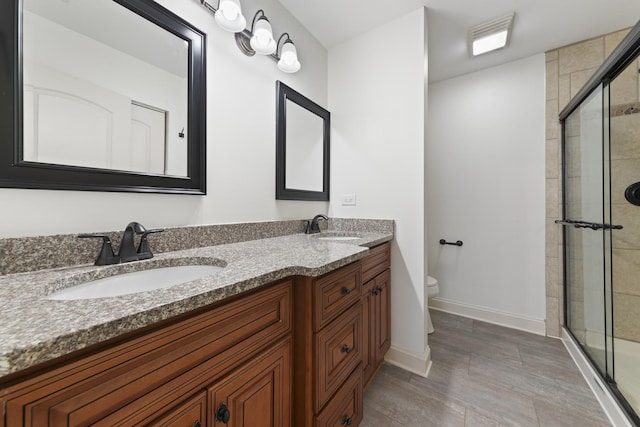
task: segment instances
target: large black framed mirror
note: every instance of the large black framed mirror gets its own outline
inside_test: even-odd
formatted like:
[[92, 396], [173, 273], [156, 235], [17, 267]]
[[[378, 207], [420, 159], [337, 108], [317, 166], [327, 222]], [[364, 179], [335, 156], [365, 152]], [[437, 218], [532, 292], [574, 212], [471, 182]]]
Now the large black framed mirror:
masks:
[[276, 86], [277, 107], [276, 122], [276, 200], [287, 200], [329, 201], [330, 165], [330, 112], [320, 106], [303, 95], [278, 80]]
[[206, 105], [205, 34], [175, 14], [151, 0], [94, 0], [90, 2], [38, 0], [6, 0], [0, 15], [0, 187], [16, 188], [206, 194]]

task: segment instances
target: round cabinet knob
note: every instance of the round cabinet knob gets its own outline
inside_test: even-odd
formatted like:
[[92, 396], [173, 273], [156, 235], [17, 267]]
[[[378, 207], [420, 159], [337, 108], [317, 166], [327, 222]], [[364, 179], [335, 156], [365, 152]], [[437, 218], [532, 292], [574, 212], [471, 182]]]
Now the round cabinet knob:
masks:
[[342, 421], [342, 425], [344, 425], [348, 426], [352, 425], [353, 419], [349, 417], [346, 415], [344, 415]]
[[344, 344], [341, 349], [341, 352], [344, 353], [349, 354], [353, 349], [346, 344]]
[[351, 292], [349, 288], [345, 287], [342, 287], [341, 289], [341, 293], [342, 295], [346, 295], [350, 293]]
[[229, 422], [230, 418], [230, 412], [228, 408], [225, 404], [226, 403], [221, 403], [217, 410], [216, 411], [216, 420], [222, 422], [226, 424]]

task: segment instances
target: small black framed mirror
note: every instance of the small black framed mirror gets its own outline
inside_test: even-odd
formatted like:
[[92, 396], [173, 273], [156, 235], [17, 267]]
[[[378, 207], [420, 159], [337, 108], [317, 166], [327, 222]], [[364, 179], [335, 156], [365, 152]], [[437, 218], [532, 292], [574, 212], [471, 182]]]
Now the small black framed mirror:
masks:
[[330, 112], [278, 80], [276, 84], [277, 107], [276, 122], [276, 200], [329, 201], [330, 165]]
[[0, 15], [0, 187], [18, 188], [196, 194], [206, 194], [206, 35], [186, 21], [152, 0], [97, 0], [89, 2], [53, 2], [46, 0], [6, 0]]

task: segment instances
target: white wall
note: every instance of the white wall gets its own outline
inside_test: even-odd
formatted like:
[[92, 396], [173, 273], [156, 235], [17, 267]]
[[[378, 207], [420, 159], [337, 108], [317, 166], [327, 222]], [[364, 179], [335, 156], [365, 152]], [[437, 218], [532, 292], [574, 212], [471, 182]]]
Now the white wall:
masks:
[[[426, 91], [426, 21], [424, 7], [329, 50], [329, 108], [332, 113], [332, 145], [331, 149], [332, 187], [331, 215], [343, 217], [387, 218], [396, 220], [396, 237], [392, 245], [392, 346], [421, 358], [427, 348], [424, 327], [424, 259], [424, 130]], [[357, 206], [341, 206], [342, 194], [356, 193]]]
[[[544, 55], [540, 54], [521, 60], [429, 85], [429, 123], [427, 139], [427, 176], [429, 273], [440, 281], [440, 299], [540, 321], [545, 318], [544, 228], [545, 224], [545, 167], [544, 124], [545, 62]], [[439, 238], [464, 241], [464, 247], [439, 246]]]
[[279, 72], [274, 61], [266, 57], [246, 57], [237, 49], [233, 35], [220, 29], [209, 12], [196, 0], [156, 0], [161, 4], [182, 17], [207, 34], [207, 196], [111, 193], [8, 189], [0, 189], [0, 237], [16, 237], [36, 235], [122, 229], [130, 220], [138, 220], [150, 228], [201, 224], [303, 218], [327, 212], [329, 203], [314, 202], [275, 201], [275, 81], [280, 80], [323, 106], [327, 106], [327, 51], [275, 0], [246, 0], [242, 2], [243, 11], [249, 22], [258, 8], [264, 8], [277, 36], [287, 30], [297, 47], [303, 69], [292, 75]]

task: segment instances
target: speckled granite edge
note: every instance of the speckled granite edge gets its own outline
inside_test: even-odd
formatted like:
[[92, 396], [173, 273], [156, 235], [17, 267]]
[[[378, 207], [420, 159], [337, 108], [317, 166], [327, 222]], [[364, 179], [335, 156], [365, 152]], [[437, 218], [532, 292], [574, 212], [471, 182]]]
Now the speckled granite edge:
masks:
[[[297, 234], [158, 254], [155, 259], [111, 266], [97, 267], [89, 265], [79, 267], [0, 276], [0, 377], [4, 376], [123, 334], [193, 310], [281, 279], [298, 275], [317, 277], [362, 258], [368, 253], [365, 248], [393, 239], [393, 233], [349, 232], [359, 238], [345, 242], [325, 241], [318, 238], [347, 232], [334, 230], [317, 235]], [[43, 298], [54, 291], [77, 283], [78, 279], [103, 277], [124, 272], [185, 263], [213, 264], [227, 267], [214, 275], [165, 289], [116, 297], [74, 301], [53, 301]]]

